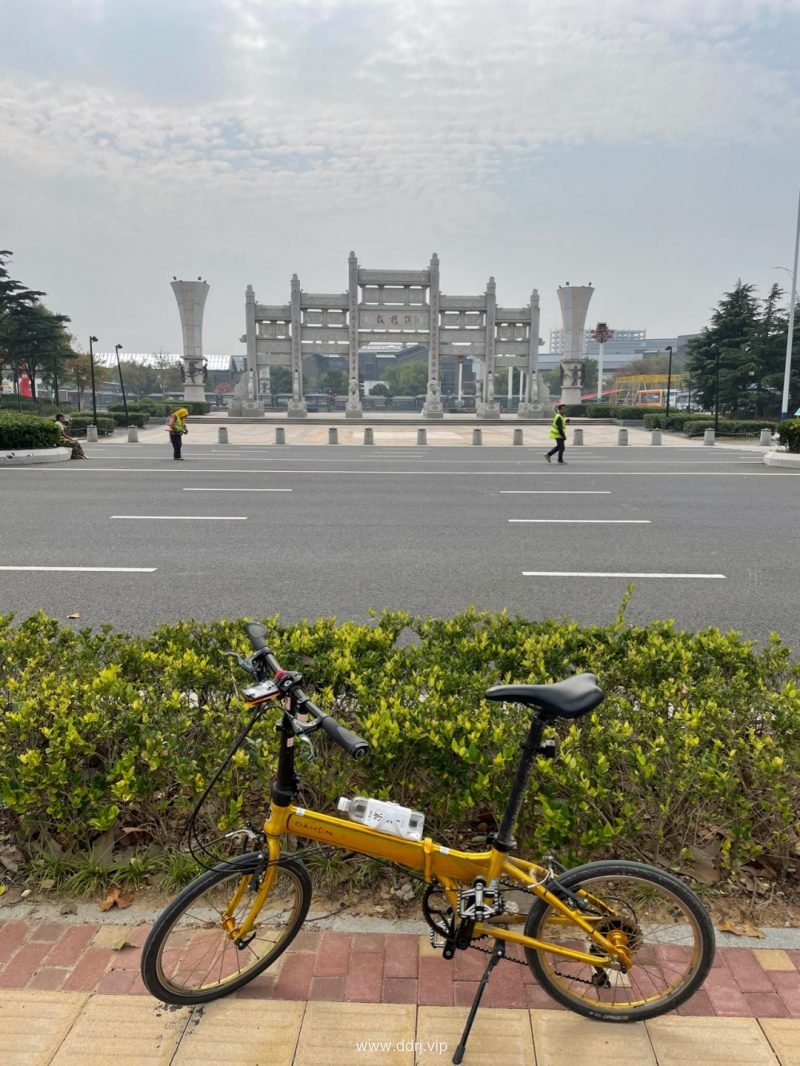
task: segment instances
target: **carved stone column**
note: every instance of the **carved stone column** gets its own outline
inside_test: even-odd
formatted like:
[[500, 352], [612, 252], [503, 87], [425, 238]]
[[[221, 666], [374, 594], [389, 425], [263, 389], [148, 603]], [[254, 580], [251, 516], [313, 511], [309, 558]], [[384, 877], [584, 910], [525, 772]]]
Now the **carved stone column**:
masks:
[[500, 409], [495, 399], [494, 386], [496, 338], [496, 285], [494, 277], [490, 277], [486, 289], [485, 335], [486, 339], [486, 360], [485, 364], [486, 376], [484, 387], [484, 402], [477, 407], [477, 414], [484, 418], [500, 418]]
[[182, 374], [184, 382], [184, 397], [186, 401], [205, 402], [206, 363], [202, 353], [202, 324], [205, 304], [209, 288], [208, 283], [199, 279], [195, 281], [172, 280], [171, 285], [177, 301], [181, 320], [184, 352], [183, 351]]
[[558, 287], [558, 295], [561, 308], [564, 327], [564, 348], [561, 360], [561, 401], [567, 404], [580, 404], [584, 382], [585, 360], [583, 354], [583, 345], [585, 322], [589, 304], [594, 290], [592, 286], [573, 286], [567, 285]]
[[363, 417], [363, 408], [361, 402], [359, 386], [359, 364], [358, 360], [359, 344], [359, 301], [358, 262], [355, 253], [351, 251], [348, 258], [348, 324], [349, 328], [348, 369], [348, 393], [345, 412], [345, 417], [354, 419]]
[[301, 294], [299, 277], [295, 272], [291, 280], [291, 296], [290, 300], [291, 318], [291, 362], [292, 384], [292, 397], [287, 406], [287, 417], [292, 418], [307, 418], [307, 408], [302, 391]]
[[519, 404], [518, 417], [535, 417], [541, 414], [543, 407], [540, 391], [538, 356], [539, 348], [540, 313], [540, 301], [538, 290], [534, 289], [530, 299], [530, 325], [527, 376], [524, 401]]
[[422, 413], [424, 418], [433, 419], [443, 418], [439, 364], [440, 288], [440, 276], [438, 255], [433, 253], [430, 264], [429, 307], [428, 377], [426, 397]]

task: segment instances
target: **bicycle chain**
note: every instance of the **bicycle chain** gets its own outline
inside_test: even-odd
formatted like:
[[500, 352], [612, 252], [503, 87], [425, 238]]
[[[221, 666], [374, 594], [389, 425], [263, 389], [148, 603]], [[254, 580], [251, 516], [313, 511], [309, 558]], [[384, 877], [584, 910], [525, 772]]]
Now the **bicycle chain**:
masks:
[[[595, 983], [593, 980], [584, 978], [554, 970], [555, 975], [577, 983], [586, 984], [593, 987]], [[470, 944], [470, 948], [484, 954], [493, 955], [493, 950], [479, 945], [473, 941], [489, 939], [491, 935], [487, 933], [475, 938]], [[525, 967], [529, 964], [524, 960], [515, 958], [505, 954], [502, 959]], [[519, 891], [527, 892], [526, 888], [520, 889], [519, 885], [514, 882], [500, 882], [505, 887], [513, 888]]]

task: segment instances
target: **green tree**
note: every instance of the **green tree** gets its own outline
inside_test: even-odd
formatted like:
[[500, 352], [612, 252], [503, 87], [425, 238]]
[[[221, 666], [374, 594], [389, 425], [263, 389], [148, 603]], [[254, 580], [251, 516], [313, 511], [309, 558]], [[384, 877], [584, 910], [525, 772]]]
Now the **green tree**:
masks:
[[283, 394], [292, 393], [292, 373], [290, 368], [282, 366], [273, 366], [270, 370], [271, 390], [273, 394], [285, 393]]
[[[733, 416], [746, 417], [777, 414], [783, 378], [787, 332], [786, 315], [779, 306], [782, 290], [774, 284], [764, 301], [759, 302], [753, 285], [743, 283], [740, 279], [732, 291], [725, 293], [707, 326], [689, 343], [687, 365], [693, 386], [700, 394], [705, 409], [713, 409], [717, 398], [717, 375], [719, 380], [718, 397], [720, 410]], [[797, 374], [794, 375], [792, 392], [797, 395]]]
[[328, 369], [319, 380], [320, 392], [339, 395], [346, 394], [348, 387], [348, 381], [347, 372], [341, 369]]
[[69, 335], [64, 326], [70, 321], [67, 316], [54, 314], [38, 301], [28, 304], [24, 304], [7, 314], [0, 325], [0, 345], [3, 351], [4, 362], [12, 367], [17, 378], [22, 373], [27, 373], [31, 381], [32, 396], [36, 398], [36, 378], [41, 375], [52, 386], [59, 377], [65, 361], [73, 355]]
[[417, 361], [389, 367], [382, 376], [388, 387], [390, 396], [405, 395], [420, 395], [427, 392], [428, 370], [427, 362]]

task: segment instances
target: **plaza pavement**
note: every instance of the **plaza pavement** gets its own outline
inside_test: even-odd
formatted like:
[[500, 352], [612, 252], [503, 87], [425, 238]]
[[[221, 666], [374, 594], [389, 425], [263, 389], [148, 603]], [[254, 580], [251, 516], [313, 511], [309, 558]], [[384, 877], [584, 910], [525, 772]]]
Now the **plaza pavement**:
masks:
[[[6, 1066], [151, 1066], [242, 1063], [248, 1066], [385, 1066], [426, 1066], [450, 1062], [488, 956], [469, 949], [447, 963], [414, 923], [368, 922], [311, 922], [270, 970], [237, 993], [203, 1007], [171, 1009], [149, 997], [139, 977], [139, 956], [152, 916], [138, 914], [136, 905], [111, 917], [98, 911], [65, 918], [52, 909], [0, 903], [0, 1061]], [[465, 1052], [465, 1066], [708, 1066], [719, 1063], [753, 1066], [798, 1066], [800, 1062], [800, 934], [772, 929], [764, 940], [720, 935], [715, 965], [703, 988], [676, 1013], [643, 1023], [611, 1025], [585, 1019], [559, 1008], [537, 985], [526, 967], [502, 961], [491, 977]]]

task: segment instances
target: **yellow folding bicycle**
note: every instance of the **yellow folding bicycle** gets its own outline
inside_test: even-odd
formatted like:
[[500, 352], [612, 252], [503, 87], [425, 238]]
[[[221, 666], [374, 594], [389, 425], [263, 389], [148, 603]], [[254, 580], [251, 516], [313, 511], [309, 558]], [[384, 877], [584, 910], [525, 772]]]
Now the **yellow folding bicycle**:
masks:
[[517, 856], [514, 832], [536, 756], [550, 754], [543, 728], [558, 719], [576, 719], [596, 708], [605, 697], [592, 674], [580, 674], [553, 684], [510, 684], [489, 688], [486, 699], [524, 705], [531, 710], [530, 724], [500, 826], [481, 853], [464, 852], [433, 842], [392, 836], [355, 822], [294, 805], [300, 787], [295, 768], [296, 741], [319, 729], [356, 759], [364, 755], [369, 745], [318, 708], [303, 690], [301, 675], [283, 670], [265, 641], [266, 631], [256, 623], [245, 626], [254, 652], [250, 658], [236, 657], [256, 681], [242, 693], [256, 711], [248, 729], [270, 707], [280, 708], [278, 761], [269, 814], [261, 834], [245, 829], [249, 850], [202, 873], [165, 908], [149, 934], [142, 956], [142, 975], [149, 992], [164, 1002], [180, 1005], [203, 1003], [235, 991], [268, 968], [288, 947], [308, 916], [312, 892], [310, 876], [298, 855], [283, 848], [287, 836], [388, 861], [416, 872], [426, 883], [422, 909], [434, 942], [448, 959], [487, 935], [495, 942], [458, 1051], [460, 1056], [490, 972], [512, 943], [520, 946], [535, 978], [559, 1004], [593, 1019], [622, 1022], [650, 1019], [678, 1007], [697, 991], [711, 967], [715, 951], [713, 927], [702, 902], [679, 878], [652, 866], [623, 860], [596, 861], [566, 870], [550, 857], [539, 863]]

